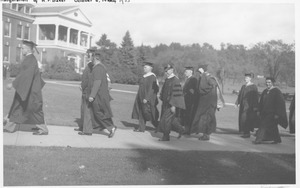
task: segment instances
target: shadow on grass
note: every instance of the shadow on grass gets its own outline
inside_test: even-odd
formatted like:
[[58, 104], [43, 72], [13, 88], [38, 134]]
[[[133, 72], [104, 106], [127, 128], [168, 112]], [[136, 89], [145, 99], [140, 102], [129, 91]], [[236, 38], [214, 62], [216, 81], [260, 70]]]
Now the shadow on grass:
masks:
[[[139, 125], [138, 124], [125, 121], [121, 121], [121, 122], [126, 128], [130, 128], [134, 129], [139, 127]], [[154, 131], [155, 129], [156, 128], [152, 127], [146, 125], [146, 127], [145, 131]], [[147, 122], [147, 124], [151, 124], [152, 125], [151, 123]]]
[[145, 175], [154, 176], [157, 181], [153, 184], [174, 185], [210, 184], [295, 184], [295, 156], [293, 155], [257, 153], [241, 152], [211, 151], [181, 151], [163, 150], [159, 151], [155, 150], [137, 149], [135, 151], [140, 155], [129, 158], [135, 165], [140, 173]]
[[133, 123], [125, 121], [121, 121], [122, 124], [127, 128], [134, 129], [138, 127], [138, 124]]

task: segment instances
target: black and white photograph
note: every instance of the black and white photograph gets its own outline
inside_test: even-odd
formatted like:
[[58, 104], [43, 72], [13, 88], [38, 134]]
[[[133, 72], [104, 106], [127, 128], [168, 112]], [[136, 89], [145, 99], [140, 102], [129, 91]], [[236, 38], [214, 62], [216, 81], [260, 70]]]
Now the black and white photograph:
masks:
[[257, 1], [243, 0], [239, 1], [229, 0], [209, 1], [201, 0], [47, 0], [3, 0], [1, 4], [2, 14], [2, 121], [3, 125], [2, 140], [2, 165], [1, 187], [61, 186], [92, 187], [122, 186], [137, 187], [224, 187], [293, 188], [299, 186], [297, 168], [296, 114], [296, 51], [298, 3], [294, 0]]

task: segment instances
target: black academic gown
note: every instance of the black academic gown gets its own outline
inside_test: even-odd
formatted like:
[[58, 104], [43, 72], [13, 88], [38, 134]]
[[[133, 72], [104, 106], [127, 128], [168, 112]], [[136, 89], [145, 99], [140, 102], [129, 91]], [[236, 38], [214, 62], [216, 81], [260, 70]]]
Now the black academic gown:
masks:
[[[159, 130], [161, 130], [164, 134], [165, 139], [169, 139], [169, 134], [172, 129], [178, 132], [182, 132], [183, 131], [183, 127], [181, 126], [179, 113], [181, 108], [182, 109], [186, 109], [185, 105], [184, 98], [181, 85], [179, 80], [175, 75], [174, 77], [166, 79], [161, 91], [160, 96], [161, 101], [162, 99], [162, 105], [161, 116], [159, 126]], [[172, 106], [176, 107], [176, 112], [174, 113], [171, 112], [171, 108]]]
[[36, 58], [32, 53], [26, 56], [21, 64], [20, 71], [15, 79], [12, 84], [16, 91], [15, 94], [12, 105], [10, 109], [8, 117], [11, 122], [22, 124], [44, 124], [43, 102], [42, 93], [42, 89], [45, 84], [41, 77], [41, 74], [39, 70]]
[[[151, 121], [154, 126], [157, 126], [157, 122], [159, 114], [158, 115], [157, 104], [158, 104], [157, 93], [159, 89], [159, 87], [157, 84], [157, 80], [155, 75], [151, 74], [150, 76], [144, 77], [141, 78], [139, 85], [138, 93], [137, 93], [133, 108], [132, 115], [132, 119], [137, 119], [138, 121], [141, 117], [144, 121]], [[149, 112], [143, 110], [144, 105], [149, 105], [151, 114], [145, 114]], [[146, 99], [148, 104], [143, 104], [143, 99]]]
[[[89, 62], [85, 68], [82, 75], [81, 87], [82, 91], [81, 110], [81, 123], [78, 127], [82, 130], [84, 130], [85, 133], [92, 133], [92, 124], [90, 112], [90, 106], [88, 100], [88, 88], [89, 80], [90, 80], [92, 76], [92, 72], [93, 64], [92, 62]], [[83, 129], [85, 128], [87, 128], [88, 129]]]
[[199, 98], [197, 106], [191, 128], [191, 133], [200, 133], [198, 132], [204, 133], [209, 135], [216, 130], [216, 120], [215, 113], [217, 108], [218, 98], [217, 89], [218, 85], [216, 79], [209, 74], [207, 73], [203, 73], [202, 75], [201, 73], [201, 78], [199, 79], [198, 88]]
[[294, 134], [295, 132], [295, 95], [294, 95], [289, 108], [290, 112], [289, 113], [289, 125], [290, 133]]
[[183, 92], [185, 103], [186, 109], [181, 111], [183, 112], [181, 113], [183, 125], [185, 126], [185, 130], [186, 132], [190, 132], [190, 129], [192, 121], [194, 116], [195, 108], [197, 101], [197, 94], [198, 96], [197, 89], [197, 80], [195, 77], [191, 77], [187, 79], [183, 87]]
[[237, 99], [236, 104], [237, 105], [239, 105], [239, 132], [247, 133], [247, 134], [254, 130], [254, 128], [258, 128], [259, 126], [259, 119], [257, 115], [258, 107], [258, 90], [256, 85], [252, 84], [247, 86], [245, 85], [242, 86]]
[[[259, 106], [260, 117], [261, 119], [260, 127], [257, 133], [256, 141], [272, 141], [281, 142], [281, 138], [280, 137], [278, 128], [278, 124], [284, 128], [287, 128], [288, 124], [286, 110], [285, 101], [281, 91], [277, 88], [270, 89], [272, 90], [265, 89], [262, 94], [260, 99]], [[275, 119], [275, 115], [278, 116], [278, 119]]]
[[113, 115], [111, 110], [110, 103], [111, 98], [109, 93], [108, 86], [107, 73], [105, 67], [101, 64], [96, 64], [98, 65], [94, 65], [92, 72], [92, 76], [89, 83], [88, 90], [88, 96], [94, 98], [94, 101], [90, 104], [91, 106], [91, 117], [95, 127], [105, 127], [110, 131], [113, 127], [114, 126], [112, 120]]

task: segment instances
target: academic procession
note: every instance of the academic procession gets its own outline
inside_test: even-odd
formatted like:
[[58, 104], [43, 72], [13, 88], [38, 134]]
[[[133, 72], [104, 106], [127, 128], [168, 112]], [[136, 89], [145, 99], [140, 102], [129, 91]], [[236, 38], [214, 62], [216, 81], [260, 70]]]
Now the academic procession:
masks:
[[[222, 113], [222, 110], [226, 105], [218, 79], [208, 71], [209, 63], [203, 62], [196, 67], [190, 66], [184, 66], [185, 79], [183, 83], [178, 77], [175, 65], [171, 61], [164, 66], [165, 76], [162, 84], [160, 84], [157, 77], [153, 72], [154, 63], [149, 60], [143, 60], [143, 75], [139, 81], [138, 90], [131, 110], [131, 119], [137, 122], [131, 131], [135, 134], [144, 134], [147, 124], [153, 128], [152, 132], [160, 135], [159, 142], [171, 142], [175, 140], [170, 138], [171, 131], [177, 133], [177, 141], [183, 136], [196, 142], [210, 142], [211, 135], [215, 133], [219, 123], [215, 113]], [[235, 103], [238, 119], [236, 123], [241, 138], [246, 140], [252, 136], [252, 144], [278, 144], [282, 142], [278, 126], [289, 128], [291, 134], [295, 134], [295, 126], [294, 97], [290, 107], [290, 113], [288, 119], [285, 100], [280, 89], [275, 86], [276, 80], [271, 77], [265, 77], [265, 88], [260, 96], [257, 87], [252, 81], [254, 74], [250, 72], [245, 74], [244, 83], [241, 87]], [[9, 112], [4, 119], [3, 131], [8, 135], [18, 131], [16, 127], [32, 125], [33, 136], [41, 136], [46, 137], [51, 134], [47, 127], [43, 105], [43, 90], [45, 82], [41, 76], [41, 71], [34, 53], [38, 52], [36, 43], [23, 39], [22, 50], [23, 58], [20, 71], [14, 80], [3, 89], [14, 90], [15, 92]], [[78, 89], [81, 93], [81, 107], [77, 110], [80, 115], [79, 127], [74, 129], [79, 136], [93, 136], [94, 131], [105, 131], [109, 134], [103, 134], [112, 139], [118, 136], [118, 128], [114, 121], [114, 113], [111, 108], [112, 95], [110, 90], [111, 81], [106, 65], [102, 63], [102, 55], [100, 51], [94, 48], [89, 48], [86, 53], [89, 62], [83, 71], [81, 83]], [[160, 102], [162, 109], [157, 109]], [[230, 135], [234, 138], [238, 135]]]

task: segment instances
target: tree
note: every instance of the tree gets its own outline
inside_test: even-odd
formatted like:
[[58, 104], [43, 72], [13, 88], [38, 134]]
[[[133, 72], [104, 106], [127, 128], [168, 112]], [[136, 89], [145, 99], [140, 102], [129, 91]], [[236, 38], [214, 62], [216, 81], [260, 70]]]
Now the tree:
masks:
[[112, 42], [108, 39], [106, 34], [102, 34], [102, 35], [99, 40], [96, 43], [98, 46], [101, 53], [101, 58], [104, 64], [108, 65], [111, 64], [115, 64], [115, 62], [112, 62], [112, 57], [115, 52], [116, 50], [117, 52], [116, 44]]
[[133, 66], [137, 65], [136, 64], [134, 60], [135, 56], [134, 49], [134, 45], [129, 32], [128, 30], [123, 38], [123, 42], [122, 40], [120, 51], [122, 56], [122, 63], [126, 65]]
[[293, 51], [293, 45], [284, 44], [281, 40], [272, 40], [265, 43], [259, 43], [252, 48], [254, 49], [256, 53], [256, 58], [260, 61], [257, 63], [261, 63], [263, 64], [265, 69], [264, 70], [265, 74], [272, 77], [276, 80], [279, 76], [281, 72], [284, 67], [286, 59], [286, 54]]
[[95, 43], [102, 49], [114, 49], [116, 48], [116, 44], [112, 42], [108, 39], [106, 34], [102, 34], [102, 35], [99, 40], [99, 41]]

